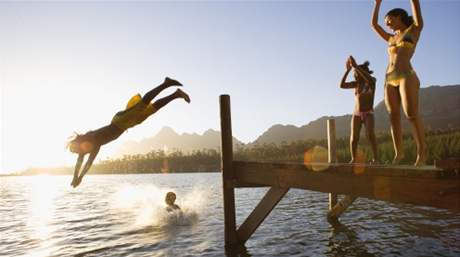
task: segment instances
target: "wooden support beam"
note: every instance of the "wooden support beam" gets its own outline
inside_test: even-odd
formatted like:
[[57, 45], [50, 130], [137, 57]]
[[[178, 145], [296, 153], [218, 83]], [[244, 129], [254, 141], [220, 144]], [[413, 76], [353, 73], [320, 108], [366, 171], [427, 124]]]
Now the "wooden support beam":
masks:
[[[331, 163], [336, 163], [337, 161], [336, 146], [336, 137], [335, 120], [333, 119], [328, 119], [327, 122], [327, 129], [328, 149], [328, 162]], [[337, 198], [338, 198], [337, 194], [331, 193], [329, 193], [329, 210], [333, 210], [332, 209], [337, 203]]]
[[237, 243], [235, 205], [234, 187], [235, 181], [235, 175], [233, 169], [233, 148], [232, 135], [231, 118], [230, 95], [220, 95], [220, 107], [221, 129], [222, 168], [223, 185], [224, 217], [224, 229], [225, 247], [230, 248], [235, 247]]
[[237, 235], [239, 240], [239, 243], [244, 244], [251, 236], [272, 210], [284, 196], [288, 192], [289, 188], [271, 187], [262, 199], [251, 213], [237, 231]]
[[335, 219], [339, 218], [342, 213], [346, 211], [349, 206], [357, 199], [357, 197], [348, 195], [347, 195], [341, 200], [330, 210], [329, 211], [327, 215], [329, 219]]
[[345, 194], [393, 202], [406, 203], [450, 209], [456, 211], [460, 211], [460, 176], [456, 173], [446, 172], [432, 168], [419, 169], [411, 166], [389, 167], [370, 165], [363, 165], [356, 173], [356, 165], [338, 164], [331, 164], [322, 171], [312, 171], [303, 164], [240, 162], [234, 161], [233, 165], [238, 183], [246, 183], [287, 188], [298, 188], [328, 193]]

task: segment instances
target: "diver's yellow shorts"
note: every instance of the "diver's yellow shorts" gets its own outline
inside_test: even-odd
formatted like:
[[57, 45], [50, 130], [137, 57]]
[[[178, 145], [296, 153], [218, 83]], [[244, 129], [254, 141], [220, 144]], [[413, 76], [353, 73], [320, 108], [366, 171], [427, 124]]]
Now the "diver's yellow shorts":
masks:
[[137, 125], [141, 123], [151, 115], [157, 111], [155, 109], [151, 103], [147, 104], [142, 101], [142, 98], [139, 93], [130, 99], [127, 105], [125, 110], [118, 112], [113, 118], [111, 122], [113, 124], [122, 130], [126, 130]]

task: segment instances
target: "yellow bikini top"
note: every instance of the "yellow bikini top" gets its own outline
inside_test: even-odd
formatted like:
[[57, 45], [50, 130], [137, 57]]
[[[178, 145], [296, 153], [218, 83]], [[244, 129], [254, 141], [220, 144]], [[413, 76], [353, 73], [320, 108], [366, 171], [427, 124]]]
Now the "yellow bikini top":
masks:
[[395, 37], [395, 36], [390, 37], [389, 42], [388, 40], [389, 46], [389, 50], [391, 50], [399, 48], [415, 48], [416, 43], [416, 38], [414, 34], [412, 32], [413, 25], [412, 25], [407, 28], [399, 38], [396, 42]]

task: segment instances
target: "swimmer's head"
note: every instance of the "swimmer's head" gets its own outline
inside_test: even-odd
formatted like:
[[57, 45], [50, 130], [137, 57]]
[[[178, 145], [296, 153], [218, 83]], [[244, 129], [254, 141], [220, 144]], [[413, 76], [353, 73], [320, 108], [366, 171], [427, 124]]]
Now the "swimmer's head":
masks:
[[176, 194], [173, 192], [169, 192], [166, 194], [165, 201], [167, 205], [173, 205], [176, 199]]

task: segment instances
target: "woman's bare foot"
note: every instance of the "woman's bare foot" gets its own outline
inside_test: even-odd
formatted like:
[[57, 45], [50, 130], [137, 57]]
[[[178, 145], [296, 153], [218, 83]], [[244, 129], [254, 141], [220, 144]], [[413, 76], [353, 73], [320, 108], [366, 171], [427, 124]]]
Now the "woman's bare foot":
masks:
[[175, 93], [176, 94], [181, 98], [183, 98], [188, 104], [189, 102], [190, 104], [191, 100], [188, 94], [181, 90], [182, 89], [177, 89]]
[[355, 162], [354, 158], [353, 160], [352, 158], [349, 162], [349, 164], [354, 164]]
[[380, 164], [379, 160], [377, 159], [371, 159], [369, 163], [369, 164], [374, 165]]
[[170, 86], [183, 86], [179, 81], [172, 79], [168, 77], [166, 77], [163, 83], [164, 85], [169, 87]]
[[397, 165], [400, 164], [401, 160], [405, 157], [402, 155], [395, 155], [395, 156], [392, 162], [393, 165]]
[[426, 165], [426, 158], [425, 154], [418, 154], [417, 157], [416, 162], [414, 164], [415, 167], [418, 167]]

